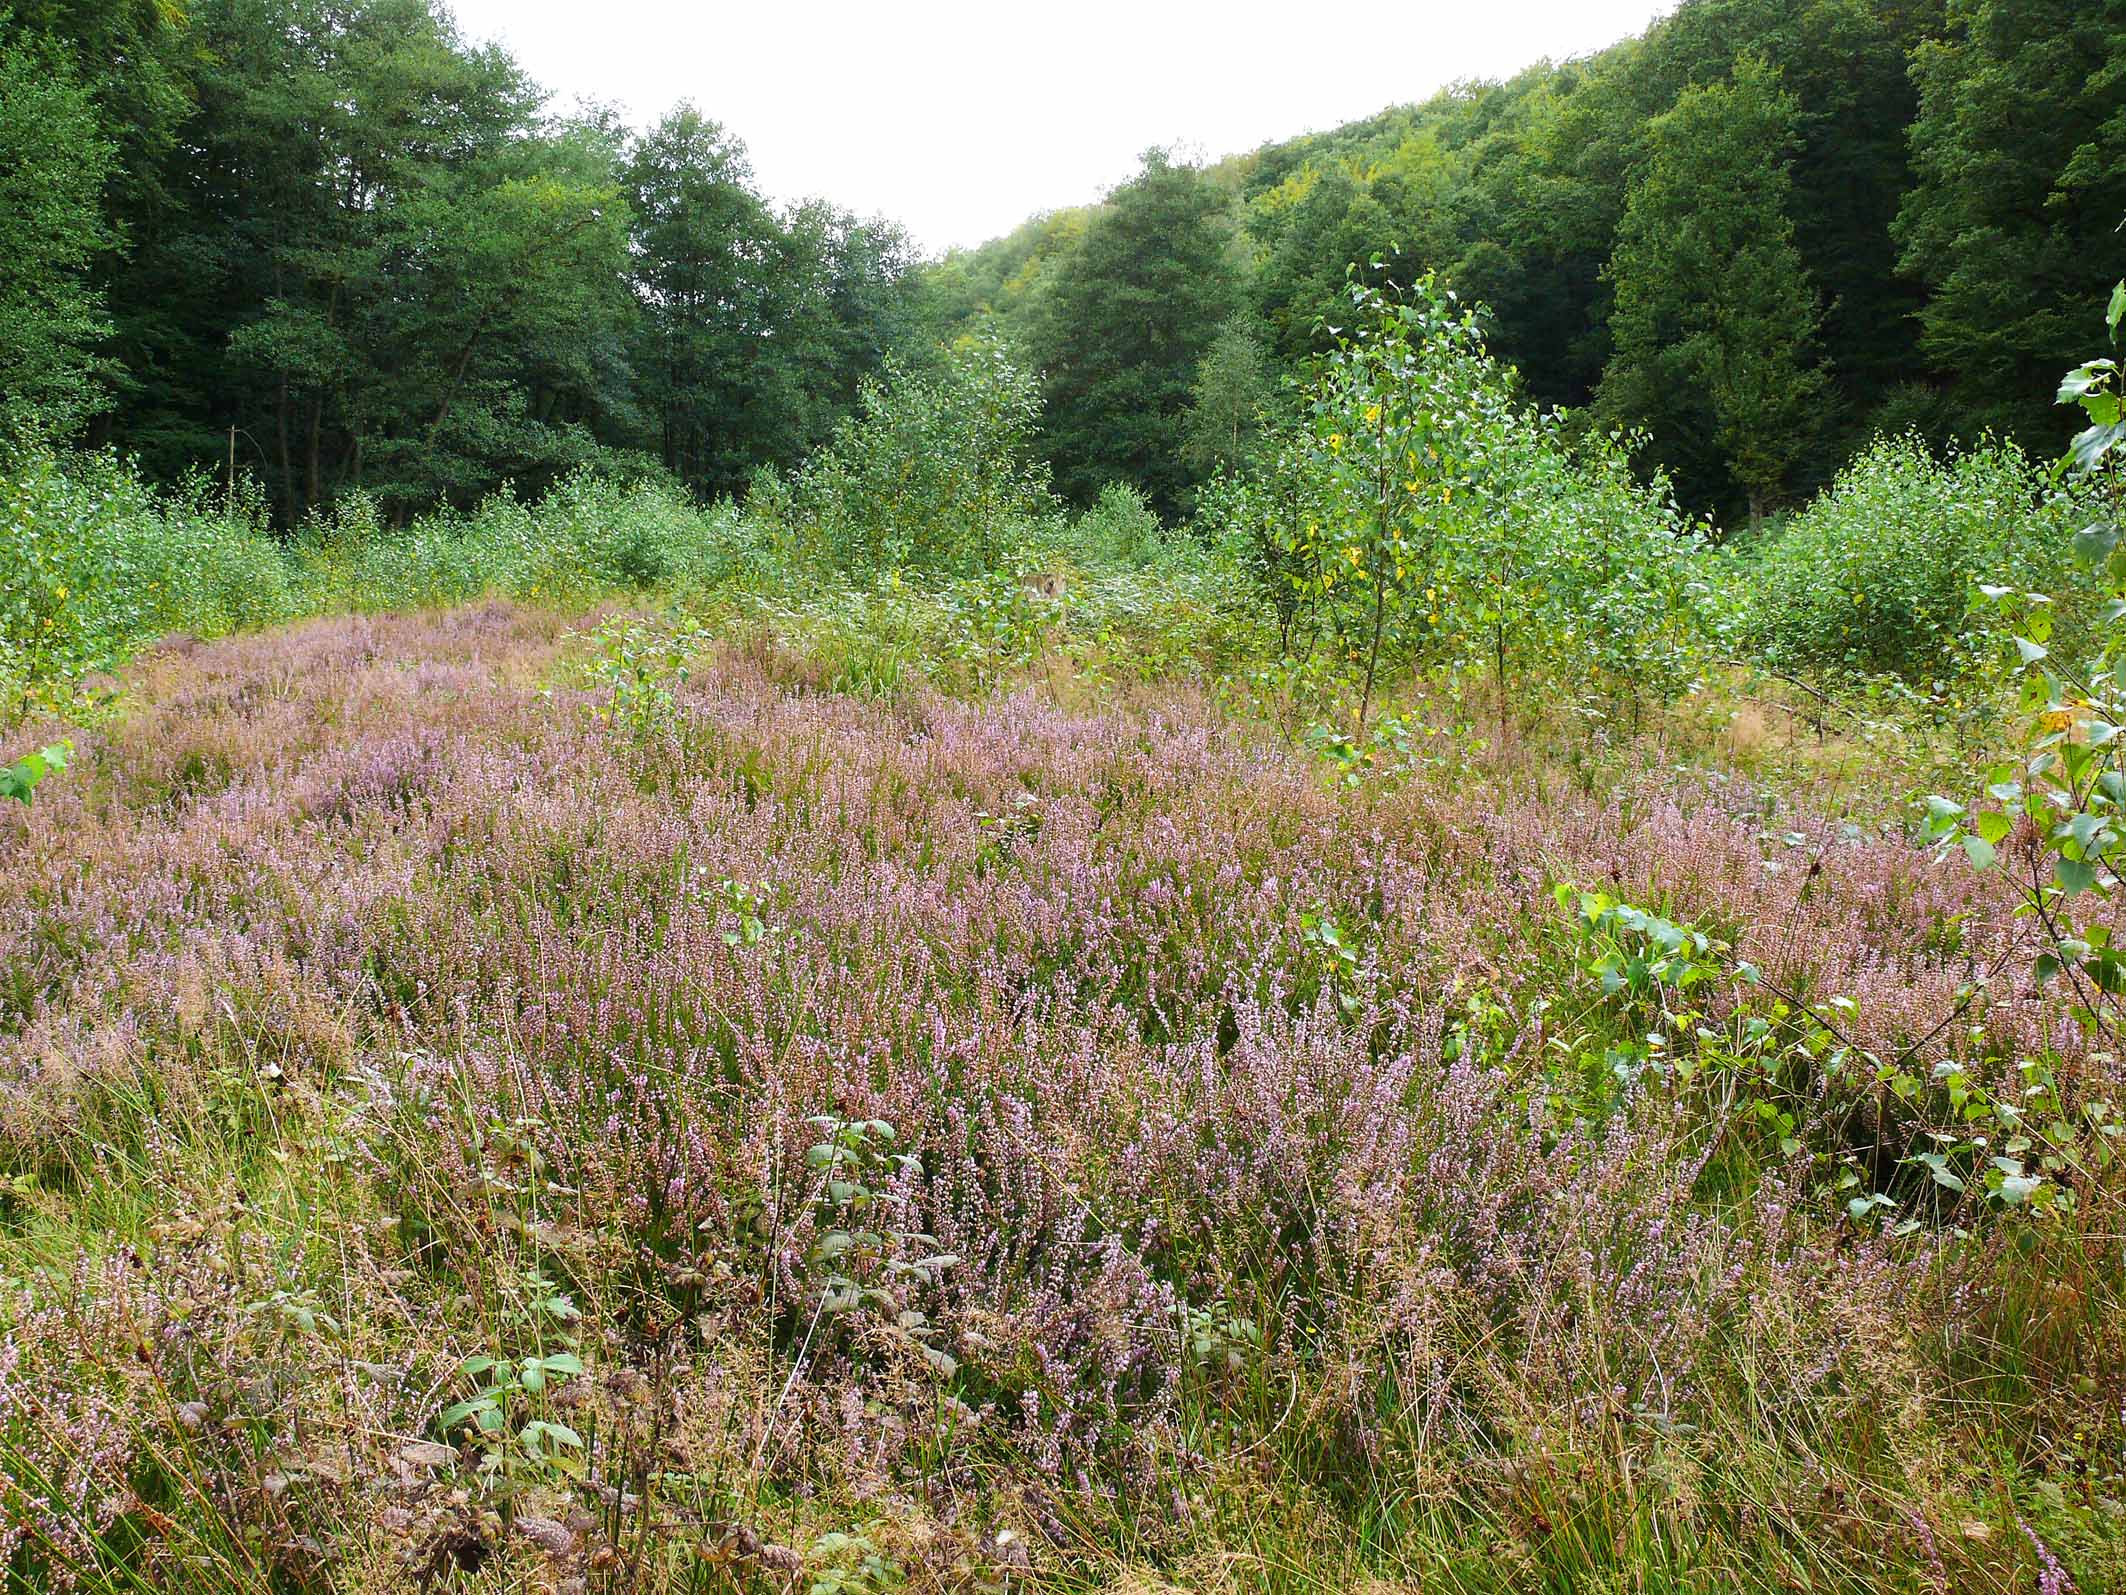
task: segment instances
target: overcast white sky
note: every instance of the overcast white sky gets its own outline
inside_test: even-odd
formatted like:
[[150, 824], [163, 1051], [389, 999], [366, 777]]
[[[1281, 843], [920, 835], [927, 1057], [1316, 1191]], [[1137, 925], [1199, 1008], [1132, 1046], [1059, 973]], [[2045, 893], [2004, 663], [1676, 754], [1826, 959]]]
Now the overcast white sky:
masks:
[[1000, 235], [1032, 212], [1088, 201], [1135, 170], [1137, 154], [1154, 143], [1213, 158], [1373, 113], [1464, 78], [1504, 76], [1538, 59], [1581, 55], [1641, 29], [1673, 0], [1422, 0], [1387, 9], [1334, 7], [1319, 0], [1082, 0], [1035, 6], [946, 0], [455, 0], [454, 10], [468, 39], [501, 41], [565, 108], [579, 98], [616, 104], [639, 126], [686, 98], [744, 139], [763, 190], [779, 201], [821, 196], [860, 213], [895, 217], [931, 252]]

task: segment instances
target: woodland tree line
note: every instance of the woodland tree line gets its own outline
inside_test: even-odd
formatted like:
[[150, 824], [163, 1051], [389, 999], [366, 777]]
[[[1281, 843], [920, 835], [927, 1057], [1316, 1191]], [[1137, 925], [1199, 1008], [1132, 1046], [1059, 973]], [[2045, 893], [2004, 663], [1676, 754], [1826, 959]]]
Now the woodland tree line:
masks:
[[826, 435], [887, 349], [904, 342], [916, 281], [901, 231], [816, 203], [778, 211], [757, 193], [742, 144], [687, 105], [638, 134], [599, 109], [559, 115], [504, 52], [466, 44], [437, 0], [27, 0], [0, 32], [0, 309], [14, 334], [0, 343], [0, 392], [14, 417], [123, 447], [161, 478], [225, 458], [233, 425], [237, 466], [263, 481], [281, 519], [292, 521], [357, 487], [393, 512], [475, 497], [509, 477], [534, 488], [575, 466], [666, 470], [708, 494], [739, 488], [755, 464], [793, 461]]
[[1686, 503], [1732, 521], [1806, 494], [1877, 431], [1914, 429], [1935, 444], [1996, 431], [2054, 453], [2063, 427], [2048, 400], [2118, 269], [2117, 227], [2126, 205], [2126, 4], [2022, 0], [1689, 0], [1638, 39], [1201, 167], [1159, 153], [1097, 205], [1045, 214], [985, 247], [924, 263], [898, 228], [817, 202], [779, 208], [759, 194], [737, 136], [687, 105], [640, 131], [596, 107], [562, 114], [502, 51], [465, 42], [439, 0], [14, 0], [0, 24], [0, 408], [9, 427], [125, 449], [160, 479], [224, 469], [229, 448], [289, 523], [358, 488], [395, 516], [588, 465], [726, 494], [821, 443], [885, 364], [922, 365], [955, 340], [996, 340], [1041, 373], [1045, 444], [1059, 490], [1081, 504], [1124, 479], [1171, 517], [1248, 452], [1298, 376], [1334, 348], [1354, 269], [1405, 284], [1428, 272], [1488, 311], [1487, 336], [1533, 398], [1640, 437], [1641, 460], [1666, 466]]
[[1275, 376], [1326, 354], [1346, 313], [1349, 266], [1379, 258], [1386, 276], [1406, 285], [1428, 270], [1489, 311], [1488, 341], [1542, 403], [1575, 407], [1593, 424], [1643, 430], [1691, 504], [1728, 513], [1790, 500], [1824, 483], [1874, 432], [1914, 427], [1935, 444], [1997, 430], [2051, 455], [2067, 430], [2050, 397], [2118, 274], [2126, 190], [2126, 5], [2024, 0], [1684, 0], [1672, 17], [1590, 59], [1534, 66], [1508, 82], [1462, 85], [1416, 105], [1193, 170], [1156, 159], [1099, 207], [1046, 214], [931, 273], [946, 326], [992, 316], [1047, 372], [1048, 425], [1060, 484], [1080, 498], [1112, 474], [1136, 475], [1170, 510], [1234, 442], [1235, 393], [1273, 393]]

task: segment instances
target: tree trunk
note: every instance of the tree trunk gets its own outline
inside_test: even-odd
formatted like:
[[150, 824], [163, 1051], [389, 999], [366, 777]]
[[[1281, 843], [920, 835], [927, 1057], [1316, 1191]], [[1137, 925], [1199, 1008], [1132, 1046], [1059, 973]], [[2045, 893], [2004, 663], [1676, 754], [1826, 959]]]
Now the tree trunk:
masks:
[[323, 410], [326, 401], [321, 391], [313, 402], [308, 428], [306, 474], [306, 495], [310, 504], [314, 506], [322, 501], [321, 435]]
[[298, 519], [294, 473], [289, 441], [288, 412], [289, 402], [287, 382], [284, 376], [278, 384], [276, 403], [276, 433], [282, 485], [283, 509], [287, 524], [292, 527]]
[[1385, 601], [1385, 583], [1376, 580], [1373, 622], [1357, 728], [1359, 737], [1363, 738], [1373, 690], [1383, 629]]

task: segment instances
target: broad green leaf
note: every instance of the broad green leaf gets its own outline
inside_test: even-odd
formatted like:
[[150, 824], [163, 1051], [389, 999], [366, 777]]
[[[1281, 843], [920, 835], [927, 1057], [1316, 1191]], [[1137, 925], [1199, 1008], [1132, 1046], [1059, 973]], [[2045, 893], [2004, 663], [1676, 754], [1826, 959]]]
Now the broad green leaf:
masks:
[[2068, 456], [2068, 465], [2076, 474], [2087, 474], [2097, 469], [2117, 446], [2126, 439], [2126, 422], [2115, 420], [2108, 424], [2093, 425], [2072, 439]]
[[2108, 359], [2098, 359], [2071, 370], [2062, 378], [2056, 394], [2056, 402], [2062, 404], [2079, 403], [2085, 395], [2097, 391], [2110, 382], [2117, 371], [2117, 363]]
[[2110, 557], [2118, 542], [2118, 527], [2108, 522], [2099, 521], [2091, 524], [2075, 534], [2071, 544], [2075, 556], [2086, 565], [2093, 566], [2101, 564]]
[[2095, 867], [2083, 861], [2060, 856], [2055, 861], [2055, 870], [2061, 886], [2071, 896], [2095, 887], [2099, 877]]
[[445, 1408], [437, 1419], [439, 1429], [446, 1432], [476, 1414], [489, 1409], [492, 1404], [484, 1398], [457, 1403]]

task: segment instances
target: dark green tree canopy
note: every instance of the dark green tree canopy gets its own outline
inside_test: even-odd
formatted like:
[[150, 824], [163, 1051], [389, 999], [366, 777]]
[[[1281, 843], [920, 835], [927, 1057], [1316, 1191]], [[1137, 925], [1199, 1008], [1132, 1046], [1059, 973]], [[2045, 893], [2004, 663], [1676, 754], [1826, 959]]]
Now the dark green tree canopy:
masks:
[[96, 344], [111, 331], [102, 296], [89, 273], [115, 241], [103, 215], [102, 190], [116, 151], [103, 136], [94, 101], [61, 52], [36, 35], [9, 37], [7, 14], [0, 12], [0, 430], [68, 431], [109, 402], [97, 378]]
[[1753, 522], [1781, 493], [1819, 426], [1826, 381], [1813, 344], [1822, 313], [1799, 252], [1789, 211], [1799, 109], [1766, 62], [1745, 56], [1729, 80], [1683, 90], [1673, 107], [1647, 125], [1647, 165], [1628, 195], [1609, 272], [1616, 295], [1611, 327], [1614, 350], [1599, 395], [1598, 412], [1613, 425], [1650, 425], [1657, 456], [1685, 463], [1700, 483], [1729, 479], [1746, 499]]
[[737, 492], [761, 464], [789, 466], [832, 433], [888, 359], [920, 368], [965, 333], [1002, 341], [1043, 374], [1044, 440], [1061, 491], [1080, 503], [1121, 479], [1173, 517], [1231, 451], [1259, 347], [1274, 378], [1303, 379], [1334, 349], [1354, 265], [1409, 283], [1429, 272], [1487, 311], [1487, 341], [1532, 397], [1643, 431], [1689, 503], [1733, 513], [1817, 488], [1880, 428], [1916, 425], [1937, 443], [1997, 429], [2049, 453], [2064, 426], [2044, 396], [2117, 273], [2126, 193], [2126, 17], [2090, 0], [1684, 0], [1640, 35], [1584, 59], [1543, 64], [1198, 168], [1158, 154], [1100, 203], [1041, 214], [994, 243], [925, 264], [895, 226], [818, 203], [782, 210], [762, 197], [735, 134], [689, 105], [638, 131], [608, 112], [561, 117], [506, 53], [462, 38], [443, 0], [0, 0], [0, 407], [13, 425], [127, 450], [165, 481], [239, 458], [291, 524], [359, 489], [395, 516], [516, 481], [532, 489], [579, 465], [666, 475], [706, 494]]
[[1921, 353], [1948, 385], [1965, 424], [2001, 428], [2043, 452], [2055, 451], [2066, 425], [2047, 400], [2055, 373], [2076, 363], [2090, 317], [2120, 273], [2119, 220], [2126, 207], [2126, 40], [2126, 11], [2060, 0], [1952, 0], [1947, 31], [1919, 46], [1912, 64], [1921, 104], [1910, 134], [1917, 183], [1907, 195], [1897, 223], [1904, 269], [1927, 287]]
[[1191, 476], [1180, 458], [1198, 365], [1239, 296], [1226, 197], [1201, 171], [1153, 150], [1136, 178], [1116, 189], [1073, 249], [1060, 257], [1029, 342], [1044, 381], [1049, 445], [1059, 491], [1074, 502], [1089, 503], [1110, 480], [1138, 483], [1162, 514], [1178, 514], [1185, 506]]
[[[1686, 0], [1640, 35], [1583, 60], [1538, 64], [1504, 82], [1456, 85], [1426, 101], [1236, 156], [1203, 173], [1238, 237], [1239, 290], [1257, 336], [1289, 375], [1303, 376], [1333, 345], [1349, 269], [1378, 258], [1393, 281], [1432, 271], [1489, 311], [1488, 341], [1538, 400], [1580, 409], [1602, 389], [1606, 416], [1655, 433], [1655, 453], [1690, 501], [1740, 511], [1751, 493], [1737, 473], [1739, 435], [1686, 421], [1666, 381], [1628, 382], [1645, 365], [1645, 326], [1620, 322], [1617, 254], [1646, 256], [1653, 192], [1640, 193], [1640, 240], [1626, 249], [1627, 206], [1660, 156], [1662, 122], [1695, 92], [1741, 88], [1743, 108], [1761, 96], [1738, 82], [1738, 61], [1761, 65], [1790, 103], [1777, 158], [1722, 139], [1717, 153], [1751, 188], [1715, 195], [1732, 223], [1745, 199], [1786, 241], [1766, 246], [1777, 285], [1753, 314], [1812, 313], [1792, 380], [1765, 368], [1751, 378], [1762, 394], [1814, 395], [1757, 417], [1753, 449], [1798, 413], [1807, 424], [1780, 460], [1748, 465], [1762, 499], [1816, 489], [1881, 427], [1919, 423], [1937, 441], [2003, 427], [2049, 451], [2061, 425], [2044, 404], [2048, 373], [2072, 362], [2079, 331], [2116, 276], [2126, 181], [2114, 152], [2126, 127], [2126, 28], [2113, 7], [2054, 0]], [[1102, 229], [1110, 203], [1036, 218], [1004, 240], [948, 258], [928, 274], [935, 325], [945, 335], [988, 318], [1029, 340], [1036, 323], [1048, 326], [1081, 241]], [[1140, 451], [1141, 395], [1118, 384], [1107, 401], [1073, 391], [1077, 420], [1050, 433], [1059, 478], [1076, 490]], [[1755, 185], [1763, 175], [1784, 191], [1770, 210]], [[1809, 292], [1795, 294], [1786, 265], [1796, 259]], [[1616, 364], [1627, 331], [1642, 347]]]
[[741, 144], [689, 106], [637, 137], [606, 112], [560, 118], [506, 53], [461, 39], [442, 0], [28, 0], [0, 26], [0, 405], [59, 435], [119, 442], [158, 477], [238, 463], [264, 480], [280, 519], [292, 523], [359, 489], [396, 516], [441, 501], [466, 503], [509, 479], [533, 489], [584, 463], [623, 473], [662, 469], [709, 493], [736, 490], [758, 463], [793, 460], [828, 433], [897, 340], [918, 336], [909, 248], [897, 229], [818, 205], [780, 216], [756, 192]]

